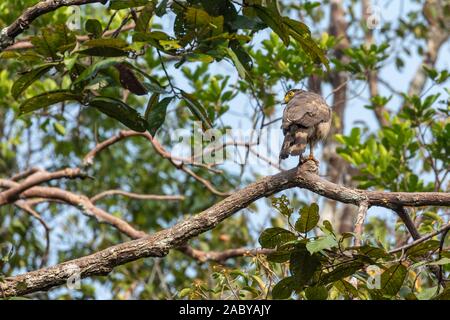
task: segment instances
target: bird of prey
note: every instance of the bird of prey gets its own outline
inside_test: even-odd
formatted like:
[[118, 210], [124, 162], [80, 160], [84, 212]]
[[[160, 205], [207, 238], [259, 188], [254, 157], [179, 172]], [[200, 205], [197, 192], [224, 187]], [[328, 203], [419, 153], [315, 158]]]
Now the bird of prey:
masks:
[[[292, 89], [285, 94], [284, 103], [286, 106], [283, 113], [281, 129], [282, 128], [285, 138], [279, 155], [280, 161], [291, 156], [300, 156], [300, 164], [307, 160], [312, 160], [318, 164], [318, 160], [315, 159], [313, 153], [315, 145], [321, 140], [325, 139], [330, 130], [331, 124], [331, 110], [324, 99], [319, 94], [298, 89]], [[308, 158], [304, 159], [302, 155], [309, 143], [310, 153]]]

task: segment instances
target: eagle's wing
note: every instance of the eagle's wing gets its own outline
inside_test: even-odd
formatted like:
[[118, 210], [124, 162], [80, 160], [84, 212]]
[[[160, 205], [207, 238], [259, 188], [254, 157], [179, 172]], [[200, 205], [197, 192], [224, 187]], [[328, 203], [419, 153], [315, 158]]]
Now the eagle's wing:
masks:
[[330, 110], [325, 101], [320, 95], [310, 92], [303, 92], [296, 95], [290, 100], [285, 109], [283, 115], [282, 127], [286, 133], [287, 130], [293, 123], [300, 127], [309, 128], [314, 126], [322, 122], [326, 122], [330, 120], [331, 114]]

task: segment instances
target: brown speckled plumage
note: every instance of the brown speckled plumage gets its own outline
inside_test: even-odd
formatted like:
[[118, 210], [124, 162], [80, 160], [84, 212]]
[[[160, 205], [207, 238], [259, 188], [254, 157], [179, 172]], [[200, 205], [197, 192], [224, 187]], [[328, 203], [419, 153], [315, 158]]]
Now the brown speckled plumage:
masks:
[[308, 144], [310, 145], [310, 158], [314, 160], [313, 153], [313, 149], [317, 142], [326, 138], [330, 130], [331, 122], [331, 110], [322, 97], [315, 93], [296, 89], [291, 91], [294, 95], [289, 98], [289, 91], [286, 95], [285, 101], [287, 101], [287, 105], [283, 113], [282, 125], [281, 127], [285, 136], [281, 151], [279, 156], [280, 160], [285, 159], [290, 156], [302, 156]]

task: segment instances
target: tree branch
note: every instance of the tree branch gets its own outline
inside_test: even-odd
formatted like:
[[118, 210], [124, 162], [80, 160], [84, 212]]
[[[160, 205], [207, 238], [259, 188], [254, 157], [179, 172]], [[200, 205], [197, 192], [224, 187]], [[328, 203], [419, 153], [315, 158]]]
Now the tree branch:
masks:
[[414, 240], [421, 238], [421, 236], [409, 214], [407, 210], [407, 209], [402, 206], [400, 206], [395, 210], [398, 215], [403, 222]]
[[35, 5], [26, 9], [12, 24], [8, 26], [1, 30], [0, 35], [0, 53], [4, 49], [13, 44], [16, 37], [29, 27], [34, 20], [40, 16], [64, 6], [83, 5], [93, 3], [106, 3], [106, 0], [45, 0], [39, 2]]
[[208, 261], [213, 261], [222, 264], [228, 259], [245, 256], [255, 256], [260, 254], [265, 255], [276, 252], [276, 249], [258, 248], [255, 249], [241, 248], [230, 249], [222, 251], [211, 251], [207, 252], [195, 249], [189, 246], [185, 245], [183, 246], [177, 249], [177, 250], [192, 258], [198, 260], [200, 263], [204, 263]]
[[169, 201], [174, 200], [184, 200], [185, 198], [184, 196], [178, 195], [165, 195], [143, 194], [138, 194], [136, 193], [128, 192], [121, 190], [108, 190], [100, 193], [90, 198], [90, 201], [93, 203], [105, 197], [113, 195], [119, 195], [135, 199], [142, 200], [165, 200]]
[[19, 194], [26, 190], [31, 188], [42, 183], [57, 179], [66, 178], [70, 179], [81, 178], [85, 178], [87, 175], [78, 168], [67, 168], [56, 172], [38, 171], [30, 176], [21, 183], [15, 185], [7, 190], [0, 193], [0, 206], [9, 203], [13, 202], [18, 199]]
[[47, 224], [42, 218], [30, 205], [23, 201], [16, 201], [15, 204], [17, 207], [23, 210], [36, 219], [43, 226], [45, 233], [45, 250], [42, 257], [40, 267], [43, 267], [47, 263], [50, 249], [50, 228]]
[[410, 243], [395, 249], [389, 251], [390, 254], [399, 252], [404, 251], [434, 237], [435, 236], [448, 230], [450, 230], [450, 223], [445, 225], [436, 231], [422, 237]]
[[[20, 198], [24, 199], [33, 198], [44, 198], [47, 200], [57, 200], [76, 207], [80, 209], [82, 213], [87, 216], [96, 218], [100, 222], [106, 223], [111, 225], [121, 232], [133, 239], [137, 239], [147, 235], [145, 232], [137, 230], [125, 221], [119, 218], [114, 216], [98, 207], [93, 204], [90, 199], [85, 196], [76, 194], [62, 189], [51, 187], [44, 187], [36, 186], [25, 191], [20, 194]], [[4, 186], [12, 188], [16, 187], [19, 184], [6, 180], [0, 179], [0, 186]]]
[[[425, 15], [429, 25], [426, 49], [422, 63], [418, 67], [413, 77], [408, 90], [408, 96], [419, 95], [423, 91], [427, 78], [424, 66], [431, 68], [434, 66], [437, 60], [441, 46], [448, 40], [450, 33], [448, 27], [450, 26], [448, 17], [445, 12], [444, 6], [445, 2], [440, 0], [438, 1], [431, 1], [427, 0], [424, 4], [423, 10], [425, 11], [427, 7], [434, 11], [436, 16], [432, 15], [432, 17]], [[439, 17], [443, 17], [444, 24], [447, 29], [441, 27]]]
[[81, 278], [99, 275], [106, 275], [112, 271], [114, 267], [145, 257], [162, 257], [168, 254], [169, 250], [181, 247], [190, 239], [212, 229], [224, 220], [262, 197], [267, 197], [286, 189], [296, 187], [307, 189], [331, 199], [346, 203], [357, 205], [366, 200], [369, 206], [380, 206], [388, 208], [394, 208], [400, 205], [409, 206], [428, 206], [433, 205], [450, 206], [450, 193], [431, 192], [427, 193], [412, 193], [369, 191], [352, 189], [329, 182], [316, 175], [317, 169], [313, 161], [308, 161], [300, 167], [266, 177], [236, 192], [204, 211], [167, 229], [160, 231], [155, 234], [113, 246], [88, 256], [76, 259], [50, 267], [7, 278], [0, 284], [4, 297], [17, 296], [48, 289], [65, 283], [68, 278], [72, 275], [74, 266], [79, 269]]
[[[367, 23], [368, 19], [370, 18], [370, 14], [372, 5], [370, 0], [362, 0], [362, 17], [365, 22], [364, 26], [365, 36], [365, 43], [368, 47], [374, 43], [373, 34], [373, 30], [368, 28]], [[367, 80], [369, 87], [369, 91], [371, 99], [379, 94], [378, 81], [378, 70], [367, 70]], [[385, 107], [379, 105], [374, 107], [374, 112], [380, 126], [384, 127], [388, 125], [388, 121], [385, 119], [384, 114], [386, 111]]]
[[366, 201], [362, 201], [359, 205], [356, 222], [355, 224], [354, 231], [356, 236], [355, 239], [355, 246], [360, 246], [362, 241], [362, 236], [364, 229], [364, 224], [368, 209], [368, 202]]
[[215, 173], [219, 173], [219, 171], [212, 168], [211, 165], [196, 162], [190, 159], [182, 158], [173, 156], [161, 146], [159, 142], [151, 136], [151, 134], [147, 132], [122, 131], [117, 135], [112, 137], [100, 143], [85, 156], [82, 163], [86, 166], [93, 164], [93, 158], [100, 152], [117, 142], [129, 137], [138, 136], [146, 138], [152, 145], [156, 152], [164, 158], [170, 161], [171, 164], [178, 169], [183, 171], [204, 185], [209, 190], [213, 193], [219, 196], [225, 197], [229, 195], [229, 193], [219, 191], [207, 180], [198, 175], [190, 169], [186, 167], [186, 164], [204, 168]]

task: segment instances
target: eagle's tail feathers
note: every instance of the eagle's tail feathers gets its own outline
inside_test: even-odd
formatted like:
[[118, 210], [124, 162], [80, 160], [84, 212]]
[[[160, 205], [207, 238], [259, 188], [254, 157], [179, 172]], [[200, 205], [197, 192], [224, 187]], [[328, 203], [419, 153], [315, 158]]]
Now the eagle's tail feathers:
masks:
[[279, 156], [279, 160], [288, 158], [290, 151], [290, 149], [294, 142], [294, 136], [289, 132], [287, 132], [284, 139], [281, 150]]
[[305, 150], [307, 146], [308, 130], [309, 129], [298, 129], [295, 133], [295, 137], [293, 145], [290, 148], [290, 154], [294, 156], [301, 156]]

